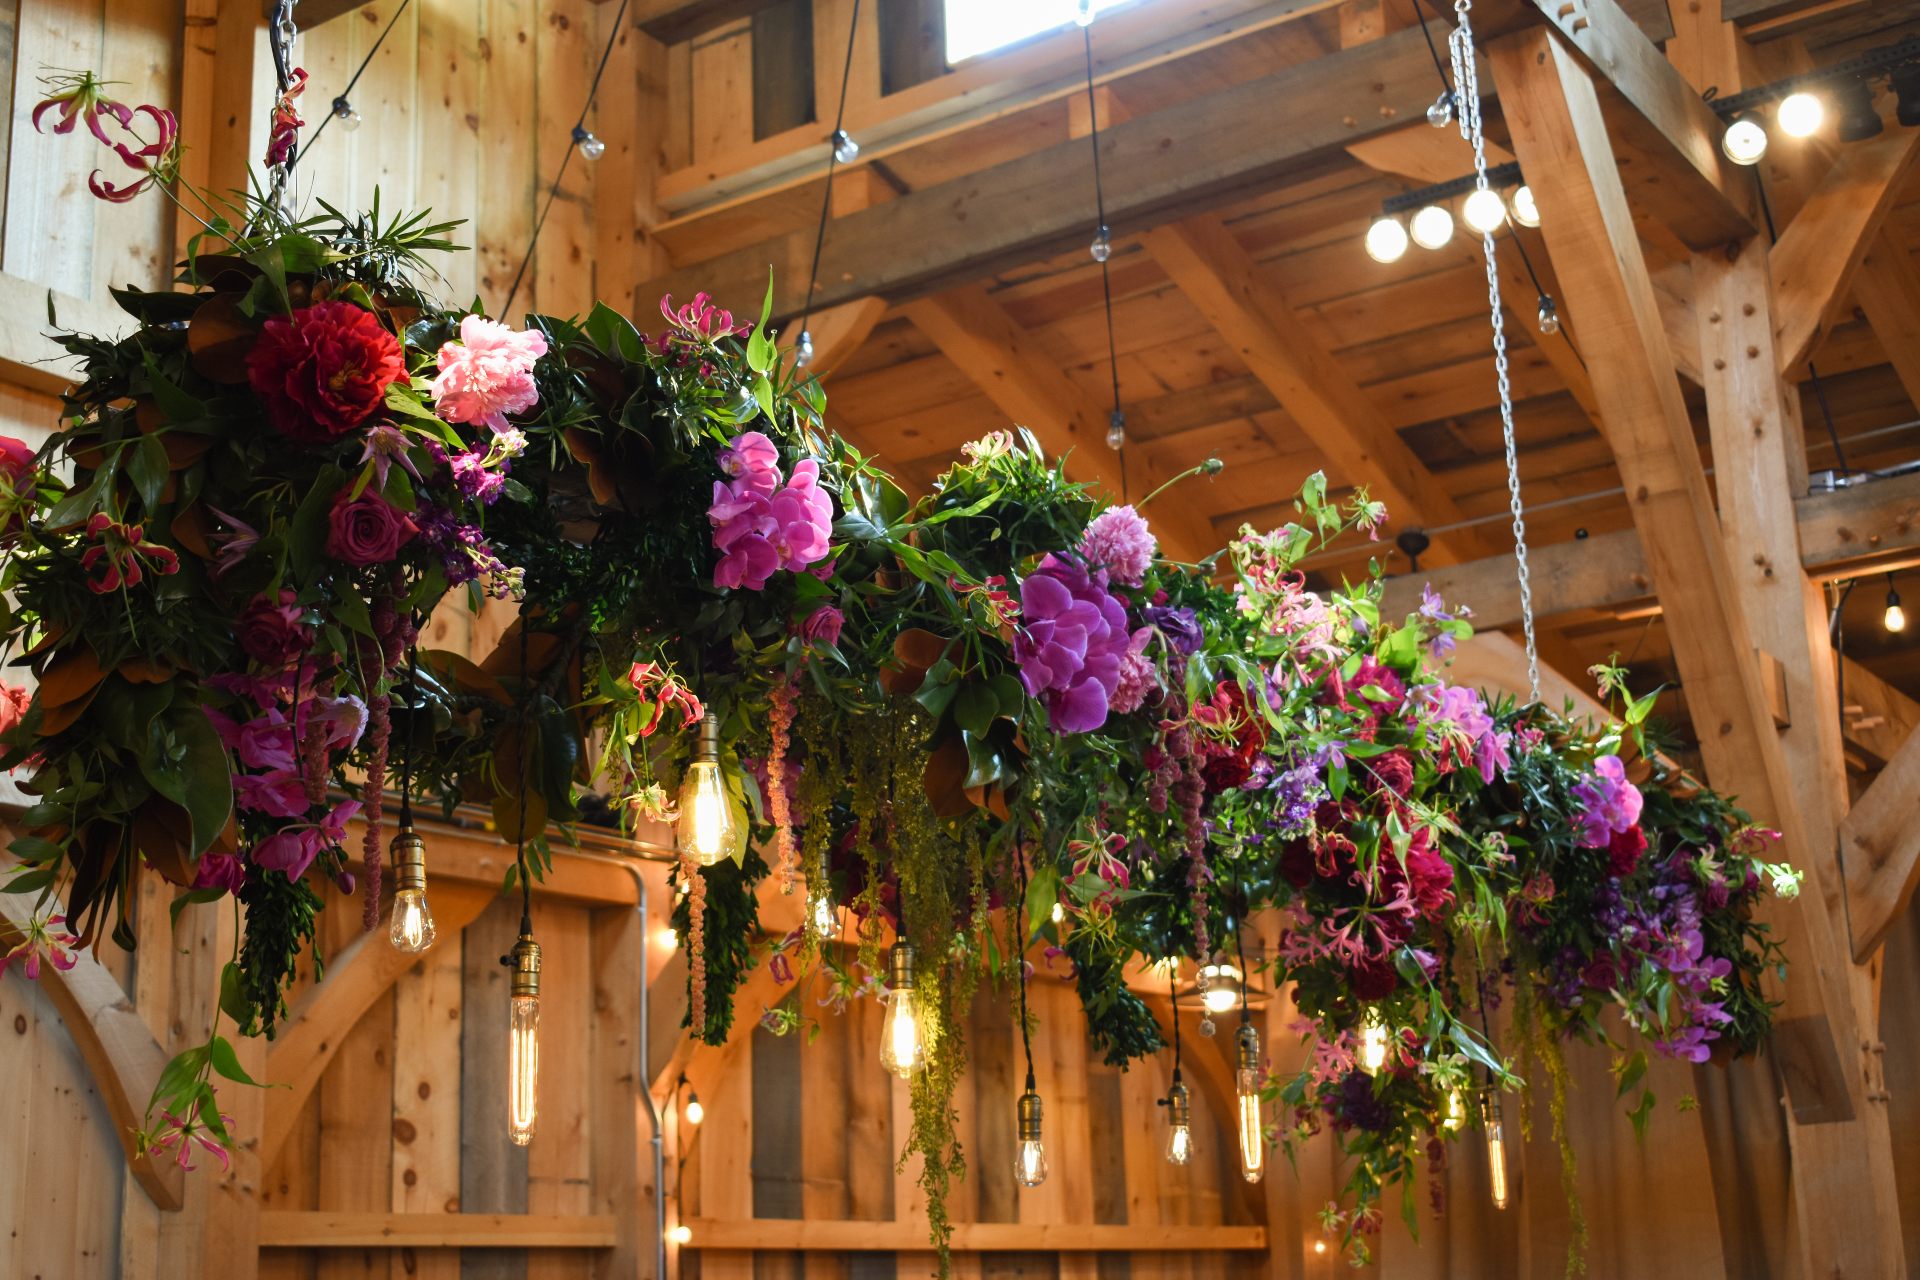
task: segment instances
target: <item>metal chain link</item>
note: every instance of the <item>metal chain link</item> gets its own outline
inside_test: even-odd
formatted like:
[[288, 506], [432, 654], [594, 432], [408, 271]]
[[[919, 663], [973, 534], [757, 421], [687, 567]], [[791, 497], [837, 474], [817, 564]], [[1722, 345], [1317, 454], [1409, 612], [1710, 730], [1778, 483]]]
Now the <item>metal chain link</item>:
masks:
[[[1487, 280], [1493, 343], [1531, 701], [1540, 702], [1540, 678], [1524, 514], [1519, 473], [1503, 309], [1494, 238], [1491, 230], [1481, 235]], [[1490, 189], [1470, 16], [1471, 0], [1455, 0], [1456, 27], [1449, 37], [1457, 121], [1462, 135], [1473, 146], [1476, 192]]]
[[[298, 0], [278, 0], [272, 20], [269, 25], [269, 34], [276, 74], [276, 104], [291, 86], [294, 63], [294, 46], [299, 34], [294, 15]], [[296, 215], [297, 187], [294, 171], [299, 152], [297, 147], [285, 163], [268, 166], [269, 184], [267, 204], [290, 221]]]

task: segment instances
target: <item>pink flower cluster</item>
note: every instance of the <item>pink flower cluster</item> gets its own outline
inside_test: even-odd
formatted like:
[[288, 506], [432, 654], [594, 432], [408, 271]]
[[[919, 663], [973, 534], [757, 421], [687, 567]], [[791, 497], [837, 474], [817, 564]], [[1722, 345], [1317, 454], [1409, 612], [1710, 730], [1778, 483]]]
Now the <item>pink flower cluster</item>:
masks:
[[[133, 108], [102, 95], [106, 83], [87, 72], [44, 77], [42, 83], [49, 96], [36, 105], [31, 118], [36, 131], [42, 130], [46, 115], [58, 111], [59, 121], [52, 127], [55, 134], [70, 134], [83, 119], [94, 137], [141, 177], [126, 186], [118, 186], [103, 179], [99, 170], [92, 171], [87, 184], [94, 197], [114, 203], [127, 203], [156, 182], [170, 183], [177, 177], [180, 155], [178, 120], [173, 113], [148, 103]], [[155, 135], [151, 140], [138, 136], [136, 118], [145, 117], [150, 121]], [[120, 138], [109, 135], [107, 121], [117, 125]]]
[[1106, 569], [1112, 581], [1128, 586], [1140, 586], [1157, 552], [1157, 542], [1146, 522], [1130, 504], [1107, 509], [1094, 517], [1083, 534], [1079, 550], [1089, 564]]
[[537, 403], [538, 393], [533, 374], [535, 364], [549, 351], [546, 336], [535, 330], [516, 332], [506, 325], [479, 315], [468, 315], [461, 320], [459, 340], [446, 342], [436, 354], [438, 373], [431, 386], [431, 395], [440, 416], [450, 423], [487, 426], [497, 433], [508, 429], [507, 415], [526, 411]]
[[1572, 787], [1571, 796], [1581, 807], [1575, 819], [1580, 831], [1579, 845], [1586, 848], [1608, 848], [1613, 835], [1624, 832], [1638, 823], [1644, 799], [1637, 787], [1626, 779], [1624, 766], [1617, 756], [1602, 756], [1594, 761], [1593, 773]]
[[818, 483], [818, 462], [806, 458], [794, 465], [791, 478], [783, 483], [777, 446], [761, 432], [745, 432], [735, 437], [719, 455], [720, 468], [730, 479], [715, 483], [709, 512], [714, 546], [722, 555], [714, 570], [715, 585], [727, 589], [761, 590], [776, 570], [800, 571], [825, 559], [830, 549], [832, 501]]

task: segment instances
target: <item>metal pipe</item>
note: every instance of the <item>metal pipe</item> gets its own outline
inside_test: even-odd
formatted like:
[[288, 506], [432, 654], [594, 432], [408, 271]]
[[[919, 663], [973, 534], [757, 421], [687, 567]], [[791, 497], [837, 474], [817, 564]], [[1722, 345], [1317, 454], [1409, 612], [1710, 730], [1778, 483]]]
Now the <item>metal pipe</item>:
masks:
[[[649, 1070], [650, 1028], [649, 933], [649, 888], [639, 865], [632, 859], [575, 848], [567, 851], [573, 856], [622, 868], [632, 876], [636, 887], [638, 920], [640, 933], [639, 956], [639, 1013], [636, 1084], [645, 1104], [652, 1131], [651, 1139], [653, 1172], [656, 1262], [655, 1280], [667, 1280], [666, 1201], [663, 1122], [652, 1094]], [[639, 858], [646, 861], [667, 862], [672, 860], [648, 846], [633, 841]]]

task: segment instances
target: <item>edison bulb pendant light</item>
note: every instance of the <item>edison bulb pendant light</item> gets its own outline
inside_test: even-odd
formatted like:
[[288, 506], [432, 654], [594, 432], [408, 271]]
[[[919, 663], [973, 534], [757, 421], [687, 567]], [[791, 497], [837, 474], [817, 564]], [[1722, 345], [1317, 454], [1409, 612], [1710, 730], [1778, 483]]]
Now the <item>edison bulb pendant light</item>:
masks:
[[1891, 633], [1898, 633], [1905, 630], [1907, 623], [1899, 594], [1892, 584], [1892, 577], [1889, 573], [1889, 590], [1887, 594], [1883, 622], [1885, 629]]
[[433, 946], [436, 936], [436, 925], [427, 901], [426, 892], [427, 885], [424, 861], [424, 843], [411, 823], [402, 822], [390, 846], [389, 861], [395, 869], [396, 891], [390, 919], [389, 941], [396, 951], [408, 954], [422, 954]]
[[1039, 1186], [1045, 1181], [1048, 1171], [1042, 1131], [1042, 1100], [1034, 1089], [1030, 1077], [1028, 1089], [1018, 1099], [1018, 1124], [1015, 1163], [1015, 1177], [1021, 1186], [1030, 1188]]
[[738, 808], [731, 795], [719, 759], [719, 721], [710, 711], [701, 722], [699, 742], [693, 761], [688, 765], [679, 793], [678, 843], [681, 851], [700, 866], [710, 866], [736, 855], [744, 839], [744, 826]]
[[880, 1049], [882, 1065], [892, 1074], [905, 1080], [926, 1065], [927, 1049], [921, 995], [918, 991], [914, 967], [915, 955], [913, 947], [905, 941], [897, 941], [889, 952], [888, 1000]]
[[1168, 1110], [1169, 1128], [1165, 1154], [1168, 1163], [1178, 1166], [1188, 1165], [1192, 1157], [1191, 1114], [1191, 1096], [1188, 1087], [1176, 1078], [1169, 1090], [1165, 1103]]
[[1483, 1124], [1486, 1132], [1492, 1202], [1497, 1210], [1505, 1210], [1509, 1204], [1508, 1173], [1500, 1108], [1497, 1096], [1489, 1095], [1482, 1104]]
[[1249, 1183], [1259, 1183], [1264, 1173], [1264, 1137], [1259, 1090], [1260, 1043], [1257, 1030], [1249, 1020], [1242, 1023], [1237, 1034], [1235, 1083], [1241, 1176]]
[[1369, 1075], [1376, 1075], [1386, 1063], [1388, 1044], [1388, 1030], [1377, 1009], [1369, 1008], [1364, 1017], [1360, 1031], [1358, 1061], [1362, 1069]]
[[525, 1146], [531, 1142], [537, 1123], [541, 948], [529, 933], [522, 932], [506, 960], [510, 968], [509, 1087], [508, 1106], [509, 1135], [514, 1145]]
[[1397, 218], [1383, 215], [1370, 225], [1365, 237], [1365, 248], [1369, 256], [1379, 263], [1390, 264], [1404, 256], [1409, 243], [1406, 227]]

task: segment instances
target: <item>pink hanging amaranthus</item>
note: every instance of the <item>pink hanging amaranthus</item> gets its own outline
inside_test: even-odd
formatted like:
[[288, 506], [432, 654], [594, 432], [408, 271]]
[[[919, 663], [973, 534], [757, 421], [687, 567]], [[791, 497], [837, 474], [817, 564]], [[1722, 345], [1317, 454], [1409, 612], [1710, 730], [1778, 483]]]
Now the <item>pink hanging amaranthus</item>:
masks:
[[687, 935], [689, 972], [689, 1024], [695, 1038], [704, 1040], [707, 1020], [704, 951], [705, 879], [698, 866], [689, 858], [683, 857], [680, 864], [682, 880], [687, 889], [688, 929]]
[[790, 801], [785, 785], [786, 759], [790, 743], [790, 732], [796, 709], [794, 689], [790, 681], [782, 681], [775, 684], [770, 693], [769, 726], [770, 744], [767, 762], [767, 800], [774, 824], [778, 869], [782, 894], [791, 894], [795, 888], [798, 870], [797, 851], [791, 825]]

